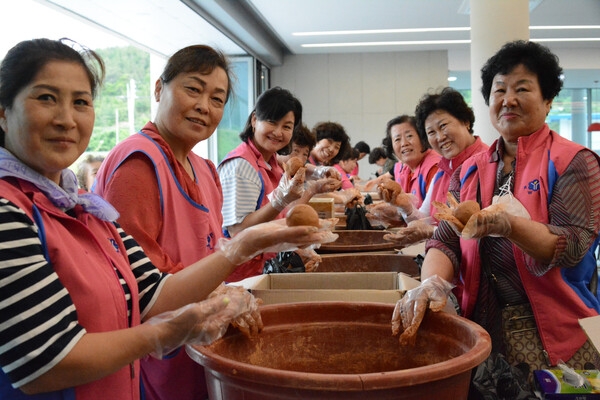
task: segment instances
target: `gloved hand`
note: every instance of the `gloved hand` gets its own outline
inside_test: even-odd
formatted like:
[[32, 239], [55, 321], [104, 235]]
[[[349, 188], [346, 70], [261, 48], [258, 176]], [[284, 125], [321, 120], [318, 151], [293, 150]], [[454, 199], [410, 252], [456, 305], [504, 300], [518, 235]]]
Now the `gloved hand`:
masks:
[[447, 196], [448, 205], [434, 200], [430, 203], [435, 207], [436, 211], [432, 216], [439, 221], [446, 221], [458, 236], [461, 236], [464, 225], [454, 214], [459, 204], [459, 203], [452, 194], [448, 191]]
[[281, 211], [290, 204], [301, 197], [304, 191], [305, 169], [302, 168], [297, 171], [293, 178], [290, 180], [287, 174], [283, 174], [277, 187], [268, 196], [270, 203], [276, 210]]
[[340, 188], [342, 184], [341, 180], [334, 178], [323, 178], [316, 180], [308, 180], [306, 183], [306, 191], [310, 192], [311, 196], [316, 194], [327, 193], [332, 192]]
[[237, 316], [234, 316], [231, 325], [237, 328], [245, 335], [249, 337], [252, 335], [258, 334], [264, 327], [258, 307], [262, 304], [262, 300], [254, 297], [242, 286], [221, 284], [221, 285], [207, 297], [210, 298], [221, 295], [225, 295], [231, 298], [236, 298], [240, 296], [243, 298], [247, 298], [247, 303], [248, 305], [246, 310], [240, 310]]
[[260, 224], [244, 229], [231, 239], [220, 238], [216, 246], [231, 263], [238, 265], [250, 260], [259, 254], [269, 252], [276, 252], [291, 251], [301, 248], [305, 248], [309, 246], [319, 246], [323, 243], [328, 243], [336, 240], [339, 235], [332, 233], [330, 224], [321, 223], [321, 228], [305, 226], [287, 227], [284, 219], [281, 219]]
[[337, 198], [334, 202], [339, 203], [352, 207], [358, 204], [363, 204], [363, 198], [362, 194], [358, 189], [354, 188], [350, 188], [348, 189], [341, 190], [334, 193]]
[[429, 223], [428, 219], [413, 220], [408, 224], [406, 228], [399, 228], [396, 232], [384, 235], [384, 239], [390, 241], [397, 243], [399, 246], [404, 247], [416, 244], [426, 240], [432, 237], [435, 229], [435, 226]]
[[308, 248], [304, 249], [299, 249], [295, 251], [301, 257], [305, 267], [305, 272], [313, 272], [317, 270], [318, 266], [322, 260], [321, 256], [312, 248]]
[[462, 235], [463, 239], [480, 238], [487, 236], [504, 237], [509, 236], [512, 231], [507, 204], [501, 203], [497, 204], [493, 204], [472, 215], [462, 231]]
[[240, 286], [240, 290], [227, 290], [228, 293], [216, 294], [201, 302], [189, 304], [176, 310], [163, 313], [149, 319], [143, 325], [151, 325], [156, 328], [147, 332], [154, 346], [154, 350], [151, 355], [159, 359], [184, 344], [201, 345], [207, 345], [223, 336], [230, 323], [237, 321], [243, 321], [247, 332], [256, 332], [262, 328], [262, 321], [258, 312], [259, 301]]
[[311, 164], [306, 164], [306, 180], [317, 180], [327, 178], [332, 178], [341, 181], [341, 175], [338, 170], [333, 167], [325, 166], [315, 166]]
[[511, 234], [512, 228], [510, 221], [512, 217], [519, 217], [527, 219], [531, 219], [529, 212], [513, 195], [509, 193], [499, 196], [494, 196], [492, 204], [472, 216], [465, 226], [462, 232], [463, 238], [480, 238], [485, 236], [506, 237]]
[[406, 223], [417, 220], [429, 217], [417, 208], [418, 200], [416, 196], [412, 194], [404, 193], [399, 193], [396, 197], [392, 203], [393, 204], [398, 207], [402, 217]]
[[381, 179], [381, 182], [377, 184], [377, 191], [379, 195], [382, 200], [389, 203], [393, 203], [398, 194], [404, 193], [403, 192], [402, 188], [399, 183], [392, 179], [388, 177]]
[[370, 204], [366, 206], [367, 212], [367, 218], [371, 219], [372, 218], [380, 221], [384, 221], [388, 223], [394, 223], [401, 222], [402, 218], [401, 209], [396, 206], [389, 203], [383, 202], [375, 204]]
[[449, 295], [454, 285], [435, 275], [424, 280], [418, 287], [407, 291], [403, 297], [396, 304], [392, 317], [392, 334], [396, 335], [402, 331], [399, 340], [401, 345], [414, 345], [416, 342], [416, 335], [419, 327], [428, 308], [435, 312], [441, 311], [445, 306]]

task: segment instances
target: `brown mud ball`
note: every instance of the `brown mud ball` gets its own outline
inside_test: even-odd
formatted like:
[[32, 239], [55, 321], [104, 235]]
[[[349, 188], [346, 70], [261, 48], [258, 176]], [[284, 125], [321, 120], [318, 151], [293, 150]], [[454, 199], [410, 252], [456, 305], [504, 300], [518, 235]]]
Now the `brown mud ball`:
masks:
[[472, 200], [467, 200], [458, 204], [457, 206], [453, 211], [453, 215], [465, 225], [466, 225], [472, 215], [480, 211], [480, 206], [476, 201]]
[[286, 224], [291, 227], [294, 226], [301, 226], [306, 225], [318, 227], [320, 226], [319, 218], [317, 212], [310, 205], [302, 204], [298, 204], [289, 210], [286, 216]]
[[302, 161], [299, 157], [291, 157], [284, 165], [284, 169], [287, 175], [291, 178], [295, 177], [294, 176], [300, 168], [304, 167], [304, 163]]

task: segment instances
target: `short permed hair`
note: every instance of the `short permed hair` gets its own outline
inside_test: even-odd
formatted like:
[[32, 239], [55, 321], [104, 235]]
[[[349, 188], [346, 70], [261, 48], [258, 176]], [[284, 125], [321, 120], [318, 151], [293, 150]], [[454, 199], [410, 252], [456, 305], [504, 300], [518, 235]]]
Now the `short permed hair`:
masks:
[[485, 101], [488, 106], [494, 77], [498, 74], [508, 74], [519, 65], [523, 65], [531, 72], [537, 75], [538, 81], [544, 100], [553, 100], [559, 93], [563, 86], [563, 82], [561, 78], [563, 71], [559, 64], [559, 58], [546, 47], [540, 44], [529, 41], [519, 40], [507, 43], [495, 54], [489, 58], [481, 70], [482, 87], [481, 91]]
[[428, 117], [436, 111], [441, 110], [445, 111], [463, 123], [467, 122], [469, 126], [469, 133], [474, 134], [473, 126], [475, 121], [475, 116], [473, 110], [466, 102], [460, 92], [450, 87], [446, 87], [441, 92], [433, 94], [427, 94], [422, 97], [415, 109], [415, 115], [418, 132], [422, 140], [428, 140], [425, 128], [425, 122]]
[[327, 139], [341, 143], [340, 149], [338, 153], [328, 164], [332, 165], [338, 162], [342, 154], [350, 149], [350, 139], [342, 125], [337, 122], [327, 122], [321, 122], [316, 124], [313, 128], [313, 132], [315, 133], [317, 142], [323, 139]]
[[404, 114], [406, 115], [401, 115], [394, 118], [389, 121], [386, 126], [386, 136], [382, 142], [383, 145], [388, 155], [388, 158], [395, 155], [393, 147], [393, 142], [391, 138], [391, 130], [393, 126], [398, 125], [404, 123], [408, 123], [413, 126], [418, 135], [424, 152], [431, 147], [427, 139], [423, 140], [423, 138], [419, 135], [416, 122], [416, 117]]

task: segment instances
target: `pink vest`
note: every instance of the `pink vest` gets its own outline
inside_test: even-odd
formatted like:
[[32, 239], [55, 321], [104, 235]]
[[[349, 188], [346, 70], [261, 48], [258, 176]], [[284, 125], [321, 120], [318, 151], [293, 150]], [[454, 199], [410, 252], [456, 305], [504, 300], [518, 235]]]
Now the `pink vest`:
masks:
[[405, 193], [410, 193], [416, 196], [418, 200], [417, 208], [420, 207], [425, 198], [428, 187], [427, 177], [432, 168], [437, 168], [437, 165], [441, 157], [431, 149], [427, 149], [425, 153], [424, 158], [414, 171], [413, 171], [407, 166], [399, 162], [394, 165], [394, 178], [401, 186]]
[[[251, 140], [247, 142], [243, 142], [228, 154], [226, 156], [221, 163], [239, 157], [249, 162], [259, 174], [263, 188], [257, 201], [256, 210], [269, 203], [267, 195], [271, 193], [278, 185], [284, 171], [277, 161], [277, 155], [273, 154], [268, 165]], [[226, 282], [234, 282], [239, 281], [248, 277], [255, 276], [262, 274], [265, 261], [274, 257], [277, 253], [265, 253], [237, 267], [233, 273], [227, 278]], [[284, 217], [284, 213], [279, 213], [278, 218]]]
[[[96, 178], [96, 192], [102, 194], [116, 169], [134, 152], [142, 152], [153, 162], [159, 187], [164, 230], [157, 239], [164, 251], [175, 261], [187, 266], [213, 253], [218, 239], [222, 237], [222, 198], [221, 187], [215, 167], [211, 162], [191, 153], [188, 157], [205, 200], [201, 205], [190, 199], [183, 190], [174, 176], [167, 158], [158, 144], [152, 139], [152, 135], [158, 135], [154, 130], [152, 125], [148, 123], [140, 133], [130, 136], [114, 148], [103, 162], [103, 167]], [[175, 398], [194, 400], [205, 399], [207, 393], [203, 368], [189, 357], [182, 348], [161, 361], [148, 356], [142, 362], [142, 372], [145, 400], [166, 400]]]
[[[490, 147], [482, 141], [480, 137], [476, 137], [475, 142], [470, 145], [454, 158], [450, 160], [442, 157], [438, 163], [438, 167], [439, 169], [435, 176], [433, 185], [430, 190], [432, 190], [432, 195], [431, 200], [440, 202], [446, 205], [448, 190], [451, 178], [455, 170], [459, 168], [464, 162], [467, 159], [473, 155], [487, 150]], [[430, 215], [433, 216], [437, 209], [431, 204], [430, 211]]]
[[[113, 224], [99, 219], [87, 213], [79, 206], [75, 207], [76, 219], [72, 218], [53, 205], [48, 198], [31, 183], [12, 179], [14, 185], [3, 179], [0, 182], [0, 190], [3, 196], [17, 205], [33, 220], [33, 205], [37, 208], [41, 217], [40, 235], [45, 233], [46, 249], [51, 263], [61, 282], [67, 290], [77, 310], [78, 321], [88, 333], [113, 331], [130, 327], [127, 315], [127, 305], [123, 289], [113, 267], [117, 268], [130, 289], [133, 305], [131, 326], [136, 326], [140, 324], [139, 300], [136, 281], [130, 267], [126, 252], [119, 234]], [[130, 366], [125, 366], [118, 371], [102, 379], [64, 391], [74, 391], [76, 400], [94, 400], [104, 398], [128, 400], [140, 398], [139, 387], [139, 361]]]
[[222, 237], [222, 197], [220, 181], [213, 163], [193, 153], [188, 154], [188, 158], [193, 168], [197, 185], [201, 188], [204, 201], [201, 205], [190, 199], [174, 176], [170, 165], [160, 146], [151, 137], [158, 134], [149, 130], [148, 125], [139, 133], [131, 136], [121, 142], [111, 151], [103, 162], [103, 167], [97, 176], [95, 191], [101, 195], [117, 168], [131, 155], [136, 152], [143, 153], [153, 162], [158, 183], [164, 230], [156, 240], [174, 262], [180, 262], [187, 266], [213, 253], [218, 239]]
[[[596, 315], [600, 309], [600, 302], [587, 288], [585, 279], [597, 271], [591, 248], [580, 264], [572, 268], [553, 268], [541, 276], [534, 276], [527, 268], [524, 253], [514, 244], [513, 251], [521, 279], [531, 303], [542, 342], [553, 365], [560, 359], [567, 361], [587, 339], [586, 335], [579, 325], [578, 319]], [[521, 137], [518, 144], [517, 163], [515, 168], [514, 195], [527, 209], [533, 220], [544, 223], [549, 223], [548, 208], [555, 181], [565, 170], [575, 155], [586, 148], [561, 137], [545, 125], [542, 129], [527, 137]], [[497, 145], [497, 141], [487, 152], [479, 154], [464, 162], [461, 172], [461, 201], [468, 199], [477, 200], [478, 189], [482, 208], [489, 206], [492, 200], [496, 177], [497, 163], [489, 162]], [[461, 304], [466, 316], [470, 316], [474, 309], [481, 275], [478, 240], [461, 240], [462, 255], [460, 277], [458, 284]], [[520, 165], [526, 159], [525, 165]]]

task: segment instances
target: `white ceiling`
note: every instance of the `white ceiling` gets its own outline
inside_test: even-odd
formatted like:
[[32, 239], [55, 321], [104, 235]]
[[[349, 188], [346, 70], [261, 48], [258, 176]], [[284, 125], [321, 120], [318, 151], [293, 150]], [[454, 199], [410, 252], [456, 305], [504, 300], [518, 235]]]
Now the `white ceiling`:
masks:
[[[422, 33], [393, 33], [351, 34], [327, 36], [294, 36], [296, 32], [376, 30], [387, 30], [413, 28], [466, 28], [470, 27], [469, 0], [253, 0], [245, 0], [252, 5], [293, 54], [358, 51], [453, 50], [468, 49], [469, 44], [433, 45], [395, 45], [366, 47], [362, 46], [350, 47], [307, 48], [301, 46], [305, 44], [356, 42], [383, 42], [429, 40], [469, 40], [469, 31]], [[571, 29], [559, 31], [545, 30], [531, 30], [531, 39], [563, 37], [591, 37], [596, 39], [596, 43], [586, 43], [568, 44], [568, 46], [579, 46], [600, 49], [600, 0], [530, 0], [530, 26], [542, 26], [595, 25], [596, 29], [579, 30]], [[562, 46], [566, 43], [555, 43], [550, 46]], [[497, 0], [474, 0], [478, 1], [499, 1]], [[500, 0], [509, 2], [514, 0]]]
[[[382, 33], [315, 36], [296, 36], [296, 32], [373, 30], [417, 28], [469, 28], [469, 0], [84, 0], [12, 0], [11, 5], [3, 10], [3, 22], [0, 26], [2, 37], [15, 37], [17, 30], [23, 30], [36, 37], [40, 30], [44, 36], [51, 37], [49, 30], [56, 30], [56, 37], [69, 36], [91, 47], [91, 40], [73, 37], [71, 24], [57, 14], [74, 16], [79, 24], [92, 24], [105, 34], [109, 32], [111, 36], [166, 57], [181, 47], [194, 43], [206, 43], [220, 48], [228, 54], [250, 53], [269, 66], [281, 65], [284, 55], [291, 54], [447, 50], [450, 59], [469, 57], [469, 44], [421, 45], [404, 44], [344, 47], [303, 47], [302, 45], [329, 42], [402, 42], [418, 40], [469, 40], [469, 31], [422, 33]], [[595, 41], [551, 42], [544, 43], [553, 50], [585, 52], [589, 57], [576, 72], [575, 78], [585, 80], [588, 87], [600, 78], [600, 0], [530, 0], [530, 26], [595, 26], [595, 29], [531, 30], [531, 40], [563, 37], [570, 38], [587, 38]], [[37, 21], [35, 9], [42, 9]], [[68, 28], [70, 33], [63, 34], [59, 31]]]

